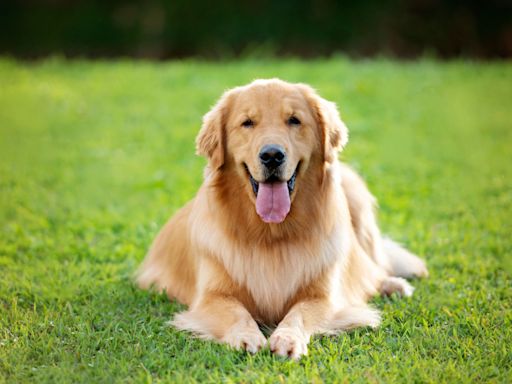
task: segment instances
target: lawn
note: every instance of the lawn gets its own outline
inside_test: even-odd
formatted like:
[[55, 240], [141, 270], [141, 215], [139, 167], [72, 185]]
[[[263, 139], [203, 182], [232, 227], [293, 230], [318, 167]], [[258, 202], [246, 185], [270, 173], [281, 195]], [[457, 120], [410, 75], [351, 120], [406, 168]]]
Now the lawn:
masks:
[[[109, 62], [67, 61], [59, 58], [24, 64], [4, 57], [0, 64], [0, 382], [263, 382], [512, 382], [512, 94], [512, 63], [439, 62], [427, 59], [416, 62], [354, 61], [342, 58], [304, 62], [293, 60], [236, 61], [223, 63], [179, 62], [155, 63], [124, 60]], [[380, 203], [380, 224], [385, 232], [426, 258], [431, 274], [428, 279], [415, 281], [416, 293], [411, 299], [375, 298], [374, 305], [383, 311], [383, 325], [377, 330], [361, 329], [335, 337], [313, 338], [308, 356], [297, 363], [275, 357], [267, 350], [253, 356], [214, 343], [198, 340], [169, 328], [166, 323], [181, 306], [160, 295], [135, 289], [132, 276], [156, 233], [169, 216], [194, 195], [201, 182], [204, 159], [194, 156], [194, 141], [202, 116], [225, 89], [261, 77], [276, 77], [313, 84], [324, 97], [337, 102], [352, 135], [342, 157], [363, 175]]]

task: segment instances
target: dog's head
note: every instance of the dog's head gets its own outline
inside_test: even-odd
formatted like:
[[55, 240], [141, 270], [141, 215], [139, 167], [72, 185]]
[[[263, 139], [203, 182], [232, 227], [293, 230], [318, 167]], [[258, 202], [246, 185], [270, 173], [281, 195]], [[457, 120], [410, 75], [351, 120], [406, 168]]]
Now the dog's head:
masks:
[[320, 167], [335, 160], [338, 153], [348, 140], [348, 133], [334, 104], [323, 99], [309, 86], [302, 84], [292, 84], [276, 79], [255, 81], [247, 86], [235, 88], [226, 92], [212, 109], [205, 115], [202, 128], [197, 137], [196, 142], [198, 154], [207, 156], [211, 170], [221, 172], [235, 172], [236, 176], [242, 178], [249, 198], [254, 202], [258, 214], [265, 223], [279, 223], [284, 221], [290, 210], [292, 202], [304, 183], [315, 182], [304, 177], [312, 167]]

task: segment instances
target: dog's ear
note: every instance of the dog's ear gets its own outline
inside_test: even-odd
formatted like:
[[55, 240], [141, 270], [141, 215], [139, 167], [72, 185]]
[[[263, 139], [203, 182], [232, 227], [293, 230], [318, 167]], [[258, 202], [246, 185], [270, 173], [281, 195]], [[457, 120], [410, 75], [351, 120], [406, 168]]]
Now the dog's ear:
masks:
[[225, 123], [232, 94], [232, 91], [227, 91], [207, 114], [203, 118], [203, 124], [196, 138], [196, 154], [207, 157], [209, 167], [213, 170], [219, 169], [224, 163], [225, 137]]
[[337, 158], [338, 154], [348, 141], [348, 130], [341, 119], [335, 103], [326, 100], [319, 96], [314, 89], [307, 85], [299, 83], [299, 87], [312, 108], [319, 127], [321, 130], [322, 146], [325, 162], [332, 162]]

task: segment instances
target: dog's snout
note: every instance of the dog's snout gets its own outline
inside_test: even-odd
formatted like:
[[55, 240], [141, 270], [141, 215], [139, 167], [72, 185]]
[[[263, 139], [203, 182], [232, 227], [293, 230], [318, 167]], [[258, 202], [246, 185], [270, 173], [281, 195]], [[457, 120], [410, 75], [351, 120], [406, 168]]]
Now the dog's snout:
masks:
[[284, 148], [279, 145], [273, 144], [266, 145], [260, 150], [259, 157], [263, 165], [268, 168], [273, 169], [278, 167], [285, 161], [286, 157]]

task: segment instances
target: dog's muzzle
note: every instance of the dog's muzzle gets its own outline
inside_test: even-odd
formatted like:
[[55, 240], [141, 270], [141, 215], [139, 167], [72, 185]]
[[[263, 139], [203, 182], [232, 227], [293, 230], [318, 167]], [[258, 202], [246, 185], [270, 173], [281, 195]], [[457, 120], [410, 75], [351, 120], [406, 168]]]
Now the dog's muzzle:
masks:
[[259, 158], [262, 164], [266, 170], [272, 173], [279, 167], [285, 163], [286, 159], [286, 154], [284, 148], [279, 145], [275, 144], [264, 145], [259, 154]]

